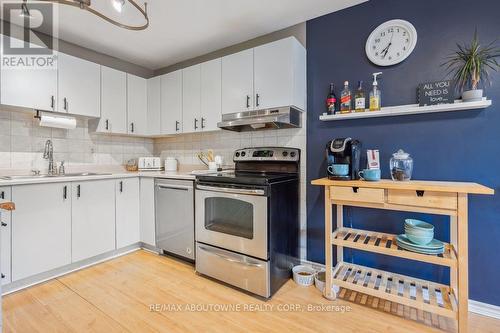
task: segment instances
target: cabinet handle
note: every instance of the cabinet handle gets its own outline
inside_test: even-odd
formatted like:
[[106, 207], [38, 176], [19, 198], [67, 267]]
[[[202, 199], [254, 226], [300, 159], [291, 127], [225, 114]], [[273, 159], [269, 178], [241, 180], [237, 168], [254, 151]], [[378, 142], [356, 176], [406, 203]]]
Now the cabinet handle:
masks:
[[1, 274], [1, 278], [4, 279], [6, 277], [2, 272]]
[[256, 106], [258, 107], [260, 103], [259, 104], [260, 95], [258, 94], [256, 94]]
[[3, 227], [6, 227], [7, 225], [7, 223], [3, 222], [1, 222], [1, 226]]
[[197, 130], [198, 128], [198, 120], [196, 117], [194, 120], [194, 129]]
[[77, 185], [77, 198], [80, 198], [81, 196], [81, 185]]
[[108, 130], [109, 130], [109, 121], [110, 120], [106, 119], [105, 124], [105, 129]]
[[416, 193], [417, 197], [423, 197], [425, 192], [426, 191], [420, 190], [416, 190]]
[[120, 193], [124, 192], [123, 191], [123, 181], [120, 181], [119, 186], [120, 184], [119, 189]]
[[55, 99], [54, 95], [51, 95], [51, 108], [54, 109], [55, 107]]
[[177, 121], [175, 123], [175, 128], [176, 132], [179, 131], [179, 127], [180, 123], [181, 122]]
[[67, 186], [64, 186], [63, 189], [63, 199], [66, 200], [67, 198]]
[[358, 193], [359, 187], [352, 187], [352, 189], [354, 193]]
[[249, 108], [250, 106], [250, 95], [247, 95], [246, 98], [246, 107]]
[[131, 126], [131, 133], [134, 133], [134, 124], [132, 121]]
[[202, 117], [201, 120], [201, 128], [204, 129], [205, 127], [205, 125], [206, 119]]
[[5, 199], [5, 192], [3, 191], [0, 192], [0, 197], [1, 199]]
[[64, 110], [68, 111], [68, 102], [66, 96], [63, 100], [63, 106]]

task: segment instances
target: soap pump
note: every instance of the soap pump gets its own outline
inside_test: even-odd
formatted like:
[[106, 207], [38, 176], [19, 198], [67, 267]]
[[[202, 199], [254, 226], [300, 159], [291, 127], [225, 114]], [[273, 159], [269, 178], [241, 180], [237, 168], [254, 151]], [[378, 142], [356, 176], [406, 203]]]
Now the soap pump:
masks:
[[382, 74], [382, 72], [372, 73], [373, 77], [373, 87], [371, 91], [370, 90], [369, 103], [369, 107], [370, 111], [377, 111], [381, 109], [381, 92], [379, 88], [378, 87], [377, 77]]

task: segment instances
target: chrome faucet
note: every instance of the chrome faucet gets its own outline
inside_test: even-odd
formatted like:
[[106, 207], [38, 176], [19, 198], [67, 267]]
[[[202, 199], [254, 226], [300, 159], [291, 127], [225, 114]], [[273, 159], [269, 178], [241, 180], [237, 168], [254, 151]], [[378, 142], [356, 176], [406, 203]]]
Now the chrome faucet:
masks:
[[45, 159], [49, 159], [48, 174], [51, 175], [57, 174], [57, 168], [54, 163], [53, 156], [53, 145], [51, 140], [50, 139], [46, 141], [45, 146], [43, 157]]

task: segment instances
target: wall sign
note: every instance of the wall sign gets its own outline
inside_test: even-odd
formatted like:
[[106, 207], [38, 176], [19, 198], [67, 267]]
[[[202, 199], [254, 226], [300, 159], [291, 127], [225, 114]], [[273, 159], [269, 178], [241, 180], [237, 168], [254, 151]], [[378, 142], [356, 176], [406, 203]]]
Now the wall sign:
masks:
[[431, 105], [443, 104], [450, 103], [454, 103], [455, 97], [455, 89], [453, 80], [446, 80], [442, 81], [424, 83], [420, 84], [418, 88], [418, 102], [420, 106]]

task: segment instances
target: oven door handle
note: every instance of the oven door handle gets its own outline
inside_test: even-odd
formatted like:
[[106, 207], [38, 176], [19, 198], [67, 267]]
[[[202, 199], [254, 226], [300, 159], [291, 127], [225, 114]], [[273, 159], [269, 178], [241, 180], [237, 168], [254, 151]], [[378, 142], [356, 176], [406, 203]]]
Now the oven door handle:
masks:
[[227, 193], [235, 194], [252, 195], [264, 195], [265, 191], [261, 189], [239, 189], [227, 188], [211, 186], [199, 185], [197, 185], [196, 189], [209, 191]]
[[235, 259], [229, 257], [216, 252], [208, 248], [198, 245], [198, 248], [210, 254], [218, 257], [222, 259], [230, 262], [252, 267], [262, 267], [262, 264], [247, 262]]

